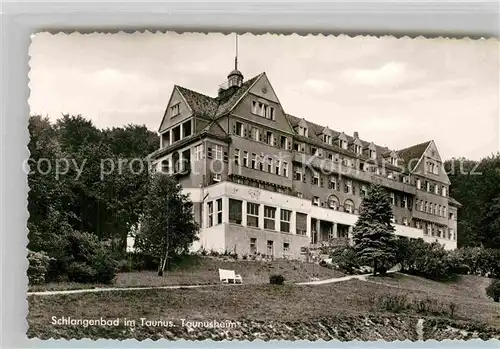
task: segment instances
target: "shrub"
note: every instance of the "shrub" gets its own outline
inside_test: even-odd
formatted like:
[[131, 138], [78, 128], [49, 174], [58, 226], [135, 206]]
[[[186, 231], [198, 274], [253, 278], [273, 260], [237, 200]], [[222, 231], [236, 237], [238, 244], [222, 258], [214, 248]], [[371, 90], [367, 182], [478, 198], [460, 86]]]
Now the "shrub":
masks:
[[82, 283], [90, 283], [95, 282], [97, 273], [96, 270], [89, 265], [83, 262], [74, 262], [69, 265], [67, 273], [70, 281]]
[[270, 284], [277, 285], [283, 285], [285, 281], [285, 279], [282, 275], [278, 274], [275, 274], [270, 276]]
[[49, 256], [44, 252], [38, 252], [28, 251], [28, 258], [29, 266], [27, 271], [29, 282], [32, 285], [37, 284], [41, 284], [46, 282], [46, 275], [48, 271], [50, 260]]
[[360, 268], [360, 262], [358, 258], [356, 253], [352, 247], [347, 246], [344, 246], [333, 249], [331, 253], [332, 263], [338, 266], [338, 268], [342, 270], [348, 274], [354, 274], [355, 270]]
[[494, 302], [499, 302], [500, 300], [500, 280], [498, 279], [494, 279], [486, 289], [486, 295], [494, 300]]

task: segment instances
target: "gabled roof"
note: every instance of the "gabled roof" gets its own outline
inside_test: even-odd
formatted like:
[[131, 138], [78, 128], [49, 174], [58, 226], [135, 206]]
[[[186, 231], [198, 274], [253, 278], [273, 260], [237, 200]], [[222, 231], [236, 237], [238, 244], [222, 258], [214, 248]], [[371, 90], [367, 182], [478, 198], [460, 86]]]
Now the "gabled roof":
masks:
[[426, 141], [428, 142], [421, 143], [401, 150], [397, 151], [397, 153], [401, 159], [403, 159], [405, 164], [413, 164], [413, 168], [409, 169], [412, 172], [417, 165], [419, 161], [412, 161], [412, 159], [421, 159], [426, 150], [429, 146], [432, 141]]
[[455, 199], [451, 197], [449, 197], [449, 204], [456, 207], [461, 207], [464, 206]]
[[234, 107], [253, 85], [264, 73], [262, 73], [244, 82], [241, 87], [238, 88], [235, 93], [229, 96], [228, 98], [220, 100], [186, 88], [177, 85], [173, 88], [177, 89], [193, 112], [194, 115], [212, 119], [215, 119], [229, 112]]
[[199, 116], [211, 118], [217, 110], [218, 106], [218, 102], [213, 98], [180, 86], [175, 85], [175, 87], [183, 97], [188, 105], [196, 116]]

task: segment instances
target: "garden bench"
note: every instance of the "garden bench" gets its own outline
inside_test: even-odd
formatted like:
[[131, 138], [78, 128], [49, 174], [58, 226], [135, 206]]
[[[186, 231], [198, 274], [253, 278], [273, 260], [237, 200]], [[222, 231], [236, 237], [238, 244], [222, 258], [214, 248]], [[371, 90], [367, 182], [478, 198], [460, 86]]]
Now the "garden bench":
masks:
[[223, 283], [242, 283], [242, 279], [241, 275], [237, 274], [236, 275], [234, 270], [231, 270], [219, 269], [219, 273], [220, 281]]

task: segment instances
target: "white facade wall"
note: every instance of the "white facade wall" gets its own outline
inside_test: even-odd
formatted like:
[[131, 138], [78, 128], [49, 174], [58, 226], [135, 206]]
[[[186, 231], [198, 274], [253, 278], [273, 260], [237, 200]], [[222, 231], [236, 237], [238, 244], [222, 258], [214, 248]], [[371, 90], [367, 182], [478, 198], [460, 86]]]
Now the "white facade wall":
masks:
[[[243, 210], [242, 225], [246, 227], [246, 203], [249, 202], [276, 207], [276, 231], [280, 230], [279, 220], [280, 216], [280, 209], [292, 210], [291, 234], [295, 234], [295, 217], [297, 212], [307, 214], [307, 236], [310, 240], [312, 227], [310, 222], [312, 218], [350, 226], [354, 226], [359, 216], [313, 205], [311, 201], [296, 197], [229, 182], [222, 182], [202, 189], [191, 188], [185, 190], [194, 202], [204, 201], [203, 206], [203, 220], [200, 230], [200, 244], [207, 250], [213, 249], [223, 251], [228, 246], [225, 246], [224, 226], [229, 223], [229, 198], [243, 200]], [[447, 249], [456, 249], [456, 240], [449, 240], [425, 235], [422, 229], [396, 224], [395, 235], [411, 238], [421, 238], [428, 242], [438, 241]], [[207, 202], [214, 201], [219, 198], [223, 198], [223, 223], [208, 228], [208, 209]], [[259, 226], [263, 228], [264, 212], [263, 207], [259, 212]], [[215, 202], [214, 204], [214, 216], [216, 213]]]

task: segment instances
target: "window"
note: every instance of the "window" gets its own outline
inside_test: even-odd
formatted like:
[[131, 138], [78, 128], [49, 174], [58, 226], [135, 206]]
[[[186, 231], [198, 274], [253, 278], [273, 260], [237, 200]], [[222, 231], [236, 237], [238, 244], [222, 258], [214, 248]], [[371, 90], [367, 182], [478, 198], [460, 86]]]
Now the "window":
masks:
[[430, 182], [426, 181], [426, 191], [429, 192], [430, 192]]
[[332, 142], [332, 136], [328, 135], [323, 135], [323, 141], [328, 144], [331, 144]]
[[266, 131], [266, 135], [265, 140], [268, 145], [273, 145], [274, 143], [274, 137], [272, 132], [268, 131]]
[[231, 199], [229, 199], [229, 223], [238, 224], [242, 224], [242, 206], [243, 202], [239, 200]]
[[434, 215], [437, 215], [438, 213], [437, 204], [434, 204]]
[[248, 202], [247, 205], [247, 226], [255, 227], [259, 227], [259, 204], [252, 203]]
[[299, 235], [307, 235], [307, 214], [296, 212], [296, 234]]
[[417, 190], [418, 188], [420, 191], [421, 187], [421, 181], [422, 180], [418, 179], [416, 181]]
[[397, 166], [398, 164], [397, 158], [393, 157], [391, 157], [390, 160], [391, 160], [391, 164], [394, 166]]
[[162, 172], [167, 174], [170, 173], [170, 160], [168, 159], [166, 159], [161, 162], [161, 170]]
[[236, 122], [235, 125], [235, 129], [234, 127], [235, 134], [241, 137], [244, 137], [244, 128], [242, 123], [240, 122]]
[[366, 185], [363, 184], [361, 187], [361, 197], [366, 197], [368, 193], [368, 189]]
[[439, 187], [436, 183], [434, 186], [434, 193], [437, 195], [439, 195]]
[[257, 239], [255, 238], [250, 238], [250, 254], [257, 254], [258, 250], [257, 249]]
[[422, 199], [420, 202], [420, 211], [426, 212], [424, 210], [424, 202]]
[[393, 172], [391, 172], [389, 171], [387, 175], [387, 176], [389, 179], [393, 179], [394, 177]]
[[355, 145], [354, 147], [356, 155], [357, 154], [362, 154], [362, 147], [358, 145]]
[[426, 212], [427, 214], [428, 210], [428, 203], [429, 202], [425, 201], [425, 208], [424, 212]]
[[329, 183], [328, 188], [334, 190], [338, 189], [337, 188], [337, 178], [334, 176], [330, 176], [329, 179]]
[[441, 193], [442, 191], [442, 196], [446, 197], [447, 195], [447, 188], [444, 186], [442, 186], [442, 190]]
[[296, 168], [295, 171], [294, 175], [294, 179], [298, 181], [302, 181], [302, 172], [300, 168]]
[[248, 167], [248, 162], [249, 158], [248, 157], [249, 155], [247, 151], [244, 151], [243, 154], [243, 166]]
[[173, 117], [179, 114], [180, 112], [180, 103], [178, 103], [174, 105], [170, 108], [170, 116]]
[[215, 159], [218, 160], [223, 160], [223, 150], [222, 146], [218, 145], [215, 145]]
[[339, 201], [337, 197], [333, 195], [328, 198], [328, 205], [331, 209], [336, 210], [338, 210], [339, 206]]
[[276, 208], [267, 206], [264, 206], [264, 229], [273, 230], [275, 230], [275, 218]]
[[419, 229], [421, 228], [421, 225], [419, 220], [416, 220], [415, 223], [415, 227]]
[[298, 192], [296, 193], [298, 198], [303, 198], [303, 194], [304, 193]]
[[280, 147], [283, 149], [288, 150], [288, 142], [287, 137], [283, 136], [281, 136], [280, 139]]
[[449, 220], [454, 220], [454, 214], [455, 213], [451, 212], [449, 214]]
[[300, 126], [299, 127], [299, 135], [301, 136], [308, 137], [308, 129], [304, 127]]
[[345, 193], [352, 193], [352, 180], [348, 179], [346, 179], [345, 184]]
[[287, 162], [283, 162], [283, 175], [284, 177], [288, 177], [288, 164]]
[[403, 225], [407, 226], [408, 225], [408, 221], [407, 217], [403, 217], [403, 221], [402, 219]]
[[212, 178], [213, 182], [220, 182], [221, 180], [221, 173], [213, 173], [213, 174]]
[[352, 213], [350, 214], [354, 213], [354, 205], [353, 201], [349, 200], [346, 200], [344, 203], [344, 208], [345, 212]]
[[316, 196], [314, 196], [313, 199], [313, 205], [318, 206], [320, 206], [320, 198]]
[[312, 183], [314, 185], [318, 186], [320, 185], [319, 176], [319, 175], [316, 171], [313, 176]]
[[376, 156], [376, 151], [374, 150], [370, 150], [370, 158], [375, 159], [376, 159], [377, 155]]
[[283, 244], [283, 254], [284, 256], [288, 256], [290, 251], [290, 248], [289, 243], [285, 242]]
[[251, 168], [256, 169], [257, 169], [256, 159], [256, 155], [257, 154], [253, 153], [251, 155]]
[[438, 214], [441, 218], [442, 216], [442, 207], [443, 206], [439, 205], [438, 210]]
[[454, 240], [455, 240], [455, 238], [454, 229], [450, 228], [449, 231], [449, 239]]
[[195, 147], [195, 160], [199, 160], [203, 159], [204, 155], [203, 146], [203, 144], [201, 144]]
[[240, 151], [239, 149], [235, 149], [234, 154], [234, 160], [235, 164], [239, 166], [240, 164], [241, 166], [240, 155]]
[[426, 234], [428, 235], [432, 235], [432, 227], [430, 223], [427, 223], [426, 230]]
[[291, 214], [292, 212], [288, 210], [280, 209], [280, 231], [289, 233], [290, 231], [290, 226]]
[[396, 201], [395, 200], [395, 194], [392, 192], [391, 191], [390, 196], [391, 204], [394, 205], [395, 205]]
[[209, 202], [207, 203], [208, 211], [208, 227], [214, 226], [213, 225], [213, 202]]
[[259, 132], [258, 128], [254, 127], [252, 127], [251, 130], [251, 138], [255, 141], [259, 141]]
[[217, 224], [221, 224], [222, 222], [223, 217], [222, 214], [222, 198], [216, 200], [217, 208]]
[[347, 141], [341, 139], [339, 140], [340, 148], [341, 148], [345, 150], [349, 149], [348, 148], [348, 144]]
[[276, 160], [275, 167], [275, 174], [277, 175], [281, 175], [281, 171], [280, 160]]
[[272, 240], [268, 240], [267, 243], [267, 256], [272, 257], [274, 254], [274, 245]]
[[402, 207], [406, 209], [408, 209], [408, 199], [406, 195], [404, 195], [401, 203], [401, 207]]
[[273, 164], [273, 160], [270, 156], [267, 160], [267, 164], [268, 170], [267, 172], [272, 173]]

